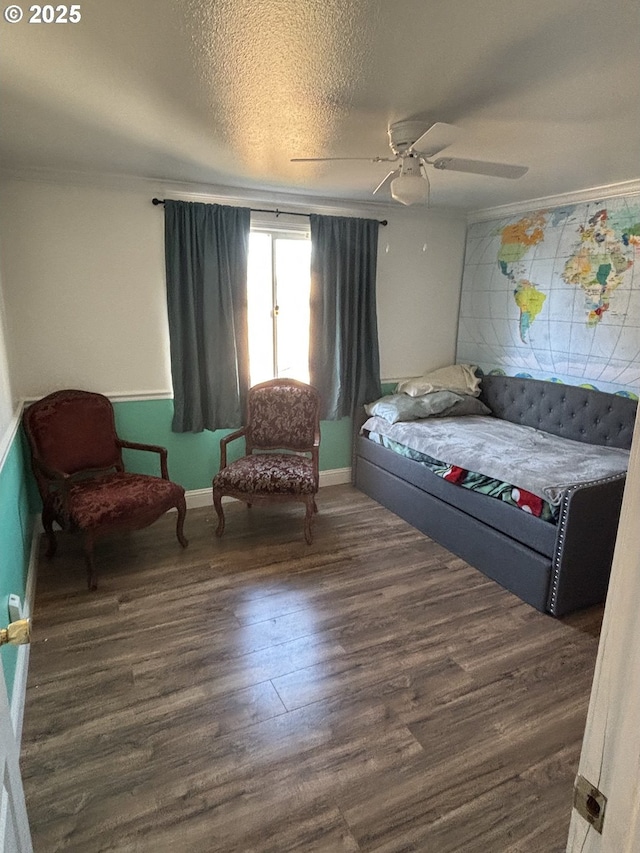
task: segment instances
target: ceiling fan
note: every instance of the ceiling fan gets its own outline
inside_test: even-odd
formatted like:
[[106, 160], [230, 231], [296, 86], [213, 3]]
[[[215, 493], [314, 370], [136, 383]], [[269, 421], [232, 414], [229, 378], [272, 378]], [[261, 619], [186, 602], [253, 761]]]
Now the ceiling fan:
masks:
[[394, 157], [372, 157], [291, 158], [291, 162], [319, 162], [345, 160], [366, 160], [370, 162], [381, 162], [400, 163], [397, 167], [388, 173], [373, 191], [374, 195], [389, 187], [392, 198], [406, 205], [428, 201], [429, 185], [426, 166], [445, 171], [456, 171], [488, 176], [515, 179], [521, 177], [528, 171], [528, 167], [451, 157], [432, 158], [455, 141], [459, 132], [455, 126], [440, 122], [434, 124], [423, 133], [424, 123], [410, 120], [392, 123], [388, 129], [389, 141]]

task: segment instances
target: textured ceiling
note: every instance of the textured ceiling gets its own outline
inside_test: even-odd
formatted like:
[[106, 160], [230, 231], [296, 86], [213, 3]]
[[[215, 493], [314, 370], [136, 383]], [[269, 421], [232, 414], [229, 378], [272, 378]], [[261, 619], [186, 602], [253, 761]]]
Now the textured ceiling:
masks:
[[640, 0], [390, 0], [83, 0], [79, 24], [28, 24], [28, 4], [20, 24], [0, 23], [0, 153], [3, 167], [69, 170], [139, 176], [261, 193], [291, 193], [322, 198], [374, 201], [370, 193], [389, 170], [386, 163], [291, 164], [291, 156], [388, 156], [388, 122], [410, 118], [453, 123], [461, 130], [447, 155], [529, 165], [529, 173], [518, 181], [430, 171], [431, 205], [475, 209], [632, 180], [640, 178]]

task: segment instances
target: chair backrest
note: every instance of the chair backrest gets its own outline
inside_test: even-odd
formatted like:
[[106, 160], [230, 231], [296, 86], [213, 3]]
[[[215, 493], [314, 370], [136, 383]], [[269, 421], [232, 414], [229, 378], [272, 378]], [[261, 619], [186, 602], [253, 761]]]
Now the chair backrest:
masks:
[[282, 448], [297, 451], [310, 450], [319, 434], [319, 395], [314, 387], [293, 379], [274, 379], [252, 387], [249, 392], [248, 403], [247, 438], [247, 453], [255, 448], [268, 449]]
[[[122, 454], [118, 444], [112, 404], [107, 397], [97, 393], [75, 390], [62, 390], [53, 393], [30, 405], [25, 411], [23, 419], [24, 428], [31, 447], [32, 454], [49, 468], [72, 475], [80, 471], [116, 468], [122, 470]], [[35, 466], [34, 471], [41, 492], [46, 489], [46, 483]]]

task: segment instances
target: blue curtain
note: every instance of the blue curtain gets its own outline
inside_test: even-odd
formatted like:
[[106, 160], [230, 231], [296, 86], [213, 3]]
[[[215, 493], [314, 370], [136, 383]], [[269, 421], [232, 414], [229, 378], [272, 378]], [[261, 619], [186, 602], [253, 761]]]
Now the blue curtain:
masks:
[[321, 418], [333, 420], [353, 415], [360, 406], [381, 396], [376, 302], [376, 270], [379, 221], [366, 219], [310, 215], [312, 249], [311, 257], [310, 379], [320, 392], [322, 404]]
[[166, 200], [165, 205], [165, 255], [171, 363], [174, 397], [173, 432], [195, 432], [238, 427], [243, 421], [249, 377], [247, 318], [247, 265], [251, 210], [244, 208]]

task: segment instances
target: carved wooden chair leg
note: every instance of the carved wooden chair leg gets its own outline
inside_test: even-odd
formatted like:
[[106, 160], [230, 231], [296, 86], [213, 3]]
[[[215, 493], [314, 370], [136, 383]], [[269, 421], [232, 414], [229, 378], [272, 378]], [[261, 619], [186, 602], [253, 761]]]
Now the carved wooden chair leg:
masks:
[[312, 544], [312, 523], [314, 511], [314, 499], [311, 497], [305, 501], [306, 506], [305, 523], [305, 539], [308, 545]]
[[48, 545], [46, 553], [46, 557], [50, 559], [54, 557], [57, 549], [57, 541], [53, 526], [53, 522], [54, 516], [50, 509], [44, 508], [42, 514], [42, 520], [44, 529], [47, 537]]
[[93, 547], [94, 547], [94, 540], [91, 533], [86, 533], [84, 539], [83, 548], [87, 569], [88, 588], [92, 591], [98, 590], [97, 579], [95, 571]]
[[179, 542], [184, 549], [188, 546], [188, 541], [184, 535], [184, 523], [186, 515], [186, 501], [184, 496], [177, 505], [177, 521], [176, 534]]
[[314, 497], [313, 502], [313, 512], [317, 514], [318, 510], [317, 504]]
[[219, 538], [222, 536], [225, 528], [225, 519], [222, 504], [222, 496], [214, 491], [213, 494], [213, 501], [216, 512], [218, 516], [218, 525], [216, 530], [216, 534]]

